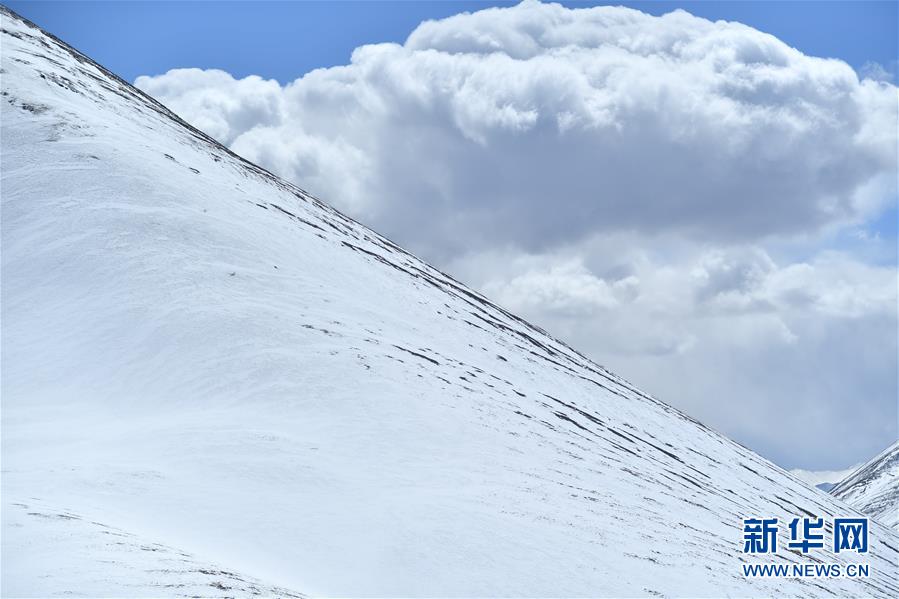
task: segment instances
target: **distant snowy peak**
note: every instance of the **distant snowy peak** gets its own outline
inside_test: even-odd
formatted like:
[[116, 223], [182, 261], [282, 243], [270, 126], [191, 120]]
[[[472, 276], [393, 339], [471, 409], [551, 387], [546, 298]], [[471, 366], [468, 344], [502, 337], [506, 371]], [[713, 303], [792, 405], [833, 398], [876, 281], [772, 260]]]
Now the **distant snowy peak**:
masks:
[[899, 529], [899, 440], [871, 460], [860, 467], [834, 486], [831, 493], [842, 500], [886, 525]]
[[824, 471], [797, 469], [793, 469], [788, 472], [810, 485], [828, 491], [847, 476], [859, 468], [863, 464], [859, 463], [847, 468], [840, 470], [832, 470]]

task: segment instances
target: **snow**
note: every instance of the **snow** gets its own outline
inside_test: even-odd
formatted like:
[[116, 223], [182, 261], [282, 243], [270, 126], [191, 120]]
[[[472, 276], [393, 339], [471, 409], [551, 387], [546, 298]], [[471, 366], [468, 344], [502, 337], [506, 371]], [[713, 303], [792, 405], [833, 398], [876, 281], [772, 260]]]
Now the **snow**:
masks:
[[[117, 594], [132, 596], [162, 596], [166, 595], [197, 596], [215, 594], [292, 597], [300, 596], [283, 588], [271, 587], [249, 577], [226, 570], [216, 565], [198, 562], [188, 554], [130, 533], [33, 500], [30, 504], [3, 502], [4, 534], [11, 534], [18, 549], [4, 554], [3, 568], [10, 580], [4, 584], [3, 594], [8, 597], [31, 596], [51, 596], [59, 593], [60, 589], [70, 589], [71, 581], [78, 580], [76, 596], [102, 597], [115, 588]], [[27, 540], [18, 534], [27, 530]]]
[[899, 530], [899, 440], [892, 445], [853, 472], [835, 485], [830, 493], [885, 525]]
[[[361, 596], [764, 596], [896, 596], [899, 592], [899, 534], [874, 522], [868, 556], [814, 550], [806, 557], [788, 550], [783, 533], [776, 556], [742, 555], [742, 517], [855, 516], [854, 510], [633, 386], [314, 198], [234, 155], [95, 63], [3, 10], [2, 65], [2, 595], [7, 596], [155, 596], [231, 594]], [[742, 562], [863, 561], [872, 565], [870, 579], [818, 580], [745, 579], [739, 568]]]

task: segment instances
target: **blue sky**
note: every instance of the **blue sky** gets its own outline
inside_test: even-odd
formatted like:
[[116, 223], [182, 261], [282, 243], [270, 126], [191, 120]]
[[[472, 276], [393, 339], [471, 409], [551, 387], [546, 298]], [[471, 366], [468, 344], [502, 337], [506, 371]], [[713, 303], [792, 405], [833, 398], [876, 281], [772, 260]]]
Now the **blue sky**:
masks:
[[[238, 77], [254, 74], [286, 83], [315, 68], [345, 64], [354, 48], [367, 43], [400, 42], [422, 21], [509, 3], [457, 1], [409, 2], [389, 1], [293, 2], [12, 2], [8, 6], [81, 50], [129, 81], [140, 75], [160, 74], [177, 67], [220, 68]], [[562, 2], [573, 7], [607, 4], [630, 6], [656, 15], [680, 8], [705, 18], [739, 21], [772, 34], [809, 55], [841, 58], [857, 69], [870, 60], [895, 69], [897, 2], [710, 2]]]

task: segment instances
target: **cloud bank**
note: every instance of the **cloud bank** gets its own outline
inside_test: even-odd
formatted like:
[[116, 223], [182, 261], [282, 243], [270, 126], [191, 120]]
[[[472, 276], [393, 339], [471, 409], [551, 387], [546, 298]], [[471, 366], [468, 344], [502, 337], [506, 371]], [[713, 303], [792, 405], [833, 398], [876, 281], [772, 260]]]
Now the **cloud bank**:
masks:
[[[135, 84], [242, 155], [293, 181], [454, 273], [670, 401], [790, 466], [839, 467], [864, 459], [896, 435], [896, 303], [895, 248], [866, 229], [896, 199], [897, 89], [882, 77], [861, 77], [842, 61], [807, 56], [774, 37], [738, 23], [712, 22], [678, 11], [659, 17], [620, 7], [569, 9], [556, 4], [525, 3], [421, 23], [403, 44], [376, 44], [356, 48], [348, 65], [313, 71], [286, 85], [252, 76], [238, 80], [219, 70], [178, 69], [159, 76], [138, 78]], [[867, 438], [835, 445], [839, 427], [852, 425]], [[850, 231], [860, 232], [853, 244], [835, 243]]]

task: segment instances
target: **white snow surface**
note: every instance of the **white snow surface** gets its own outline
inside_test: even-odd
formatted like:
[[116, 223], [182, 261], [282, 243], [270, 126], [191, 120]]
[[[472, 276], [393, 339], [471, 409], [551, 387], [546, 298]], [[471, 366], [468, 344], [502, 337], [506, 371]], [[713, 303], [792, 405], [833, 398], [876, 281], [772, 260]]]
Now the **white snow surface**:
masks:
[[[869, 556], [814, 550], [807, 557], [787, 549], [783, 529], [776, 556], [742, 555], [743, 517], [852, 516], [856, 511], [640, 390], [299, 189], [236, 156], [82, 55], [5, 10], [2, 17], [2, 596], [274, 595], [383, 596], [898, 596], [899, 535], [874, 522]], [[870, 563], [871, 577], [865, 580], [745, 579], [739, 564], [812, 561]]]
[[12, 578], [3, 588], [3, 597], [30, 596], [48, 597], [62, 594], [79, 596], [102, 597], [113, 593], [117, 596], [162, 596], [175, 595], [197, 597], [214, 595], [239, 596], [301, 597], [289, 590], [268, 585], [245, 575], [229, 571], [217, 565], [200, 562], [191, 555], [120, 529], [81, 516], [40, 501], [31, 501], [27, 504], [4, 501], [2, 507], [4, 534], [11, 534], [16, 540], [15, 550], [4, 548], [3, 561], [4, 576]]
[[885, 525], [899, 530], [899, 440], [892, 445], [863, 465], [837, 484], [831, 491], [832, 494]]

